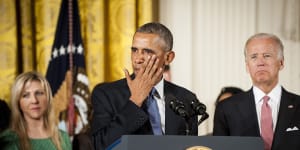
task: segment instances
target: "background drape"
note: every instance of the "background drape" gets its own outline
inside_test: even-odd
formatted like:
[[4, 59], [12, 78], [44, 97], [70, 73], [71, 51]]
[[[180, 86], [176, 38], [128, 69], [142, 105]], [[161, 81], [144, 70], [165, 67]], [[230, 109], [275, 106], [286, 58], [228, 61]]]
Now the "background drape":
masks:
[[245, 43], [248, 37], [258, 32], [265, 32], [277, 35], [282, 41], [284, 45], [285, 64], [284, 68], [280, 73], [280, 84], [286, 89], [299, 95], [300, 93], [300, 30], [300, 0], [183, 0], [161, 0], [159, 4], [160, 9], [159, 20], [161, 22], [170, 28], [174, 36], [174, 45], [173, 49], [177, 54], [171, 65], [172, 77], [172, 82], [183, 86], [189, 89], [195, 93], [201, 102], [205, 104], [210, 117], [199, 126], [199, 135], [205, 135], [211, 132], [213, 127], [213, 120], [215, 108], [215, 102], [219, 93], [224, 86], [236, 86], [246, 90], [251, 89], [251, 80], [249, 75], [246, 71], [243, 51]]
[[[78, 0], [81, 22], [81, 31], [86, 55], [85, 55], [87, 74], [90, 82], [89, 87], [91, 89], [98, 83], [112, 81], [124, 77], [123, 68], [127, 68], [131, 70], [130, 52], [130, 48], [133, 34], [137, 27], [147, 22], [157, 20], [157, 0]], [[1, 62], [0, 67], [0, 98], [9, 101], [10, 95], [10, 88], [16, 76], [21, 73], [32, 70], [38, 71], [45, 75], [50, 57], [51, 50], [54, 38], [55, 30], [60, 8], [61, 0], [0, 0], [0, 58]]]

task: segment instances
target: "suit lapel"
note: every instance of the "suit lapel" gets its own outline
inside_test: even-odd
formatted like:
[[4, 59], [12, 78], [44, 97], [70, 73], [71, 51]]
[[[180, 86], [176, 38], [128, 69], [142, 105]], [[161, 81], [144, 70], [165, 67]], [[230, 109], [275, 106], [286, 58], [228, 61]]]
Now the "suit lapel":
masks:
[[240, 103], [238, 103], [238, 112], [236, 113], [241, 113], [241, 118], [244, 123], [243, 129], [241, 134], [243, 135], [247, 135], [260, 136], [259, 126], [258, 123], [258, 119], [257, 115], [255, 102], [254, 95], [252, 89], [245, 93], [245, 97], [243, 97], [237, 101], [240, 101]]
[[298, 107], [294, 97], [290, 94], [283, 88], [282, 89], [282, 94], [281, 98], [279, 111], [278, 116], [277, 123], [274, 135], [273, 142], [273, 146], [274, 148], [277, 147], [280, 142], [280, 141], [279, 137], [283, 137], [282, 136], [286, 131], [286, 130], [291, 122], [295, 112], [296, 108]]

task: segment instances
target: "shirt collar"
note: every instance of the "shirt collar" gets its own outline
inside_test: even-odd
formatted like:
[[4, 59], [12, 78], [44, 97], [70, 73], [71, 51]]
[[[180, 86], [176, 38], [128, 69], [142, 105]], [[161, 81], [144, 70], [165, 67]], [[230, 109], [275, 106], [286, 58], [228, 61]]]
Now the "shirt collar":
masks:
[[274, 102], [279, 103], [279, 102], [281, 98], [282, 89], [280, 85], [278, 84], [270, 91], [272, 92], [268, 93], [267, 94], [262, 91], [262, 90], [255, 86], [253, 86], [253, 93], [255, 98], [255, 102], [256, 104], [260, 102], [265, 95], [269, 96], [272, 101], [274, 100]]
[[157, 91], [161, 98], [164, 98], [164, 91], [163, 93], [164, 85], [164, 79], [162, 78], [154, 87]]

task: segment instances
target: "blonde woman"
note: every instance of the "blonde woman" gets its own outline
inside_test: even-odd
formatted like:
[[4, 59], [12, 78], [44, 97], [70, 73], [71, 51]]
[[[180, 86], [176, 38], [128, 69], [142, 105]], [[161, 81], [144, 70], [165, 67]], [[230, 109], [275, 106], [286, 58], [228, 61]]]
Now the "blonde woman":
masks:
[[15, 83], [13, 84], [11, 96], [11, 105], [12, 113], [11, 124], [10, 129], [6, 131], [0, 136], [1, 140], [1, 145], [0, 149], [4, 149], [15, 150], [19, 149], [24, 150], [32, 150], [36, 149], [51, 150], [67, 150], [71, 149], [71, 145], [69, 137], [66, 132], [59, 130], [55, 121], [53, 109], [51, 104], [52, 102], [52, 94], [51, 89], [47, 80], [40, 74], [36, 72], [29, 72], [21, 74], [17, 77]]

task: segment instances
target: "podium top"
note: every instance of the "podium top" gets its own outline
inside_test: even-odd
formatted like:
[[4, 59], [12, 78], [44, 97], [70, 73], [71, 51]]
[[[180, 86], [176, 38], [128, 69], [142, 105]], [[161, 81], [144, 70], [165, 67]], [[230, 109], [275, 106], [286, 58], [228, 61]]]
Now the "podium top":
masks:
[[[124, 135], [107, 149], [110, 150], [155, 150], [171, 150], [169, 149], [176, 150], [186, 150], [189, 148], [196, 146], [201, 146], [206, 147], [213, 150], [242, 150], [240, 149], [247, 150], [263, 150], [263, 140], [259, 137], [249, 137], [227, 136], [175, 136], [167, 135], [163, 136], [145, 135]], [[205, 148], [200, 150], [206, 150]], [[192, 150], [197, 150], [196, 148]]]

